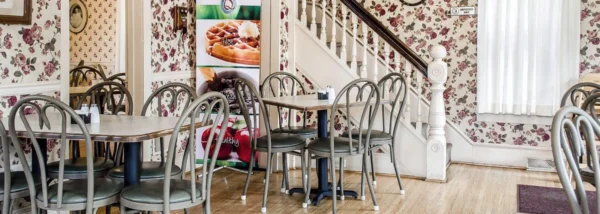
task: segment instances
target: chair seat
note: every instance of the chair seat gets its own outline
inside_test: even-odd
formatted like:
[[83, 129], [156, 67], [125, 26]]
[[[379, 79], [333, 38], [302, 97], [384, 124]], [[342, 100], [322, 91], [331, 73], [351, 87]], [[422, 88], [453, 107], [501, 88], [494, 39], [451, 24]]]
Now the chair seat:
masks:
[[[11, 187], [10, 192], [13, 193], [24, 191], [27, 191], [29, 188], [25, 174], [23, 171], [18, 171], [14, 172], [11, 172]], [[0, 172], [0, 195], [4, 195], [4, 174]], [[34, 176], [34, 185], [38, 187], [41, 183], [39, 177]]]
[[[161, 179], [165, 177], [165, 169], [167, 165], [159, 162], [143, 162], [141, 167], [140, 178], [141, 180], [156, 179]], [[124, 178], [124, 166], [119, 166], [113, 168], [109, 171], [108, 176], [116, 178]], [[182, 170], [179, 166], [173, 165], [171, 169], [171, 176], [175, 176], [181, 173]]]
[[[74, 159], [65, 159], [64, 170], [65, 175], [74, 174], [82, 174], [87, 173], [87, 162], [86, 158], [78, 158]], [[114, 163], [112, 160], [98, 157], [99, 158], [94, 158], [94, 172], [98, 172], [107, 171], [113, 167], [114, 167]], [[59, 161], [47, 164], [47, 171], [50, 173], [59, 173]]]
[[[297, 147], [305, 144], [305, 139], [299, 136], [300, 135], [285, 133], [272, 133], [271, 136], [271, 147], [274, 148], [284, 148]], [[257, 148], [268, 148], [268, 139], [266, 134], [265, 136], [259, 137], [257, 140]]]
[[[353, 140], [352, 148], [350, 149], [348, 138], [338, 137], [334, 137], [334, 153], [347, 154], [349, 154], [351, 150], [353, 153], [357, 153], [359, 149], [359, 145], [357, 140]], [[324, 139], [319, 138], [309, 143], [308, 148], [309, 150], [313, 151], [330, 153], [331, 151], [330, 140], [332, 138], [322, 138]]]
[[[370, 138], [371, 144], [377, 144], [390, 143], [393, 138], [391, 134], [385, 132], [380, 130], [373, 130], [372, 129]], [[360, 135], [360, 134], [358, 130], [354, 130], [350, 133], [352, 133], [352, 138], [354, 139], [358, 139]], [[362, 133], [363, 139], [366, 139], [367, 130], [362, 130]], [[343, 137], [348, 137], [348, 132], [346, 132], [341, 135]]]
[[[164, 189], [164, 180], [159, 180], [142, 181], [137, 185], [127, 187], [122, 191], [121, 196], [122, 199], [139, 203], [156, 204], [162, 204], [164, 201], [163, 197]], [[171, 179], [170, 188], [170, 203], [179, 203], [189, 201], [191, 201], [192, 197], [191, 192], [191, 181], [187, 180]], [[196, 181], [196, 198], [200, 198], [202, 194], [201, 190], [201, 184]]]
[[[63, 204], [72, 204], [87, 203], [87, 179], [78, 179], [76, 180], [72, 180], [64, 181], [63, 190]], [[94, 180], [94, 201], [97, 201], [109, 198], [115, 196], [119, 194], [123, 188], [123, 183], [114, 179], [106, 178], [99, 178]], [[57, 193], [58, 185], [54, 184], [48, 187], [48, 195], [49, 203], [57, 204], [58, 197]], [[43, 201], [43, 192], [39, 190], [36, 197], [38, 201]]]
[[310, 128], [302, 126], [288, 126], [290, 127], [278, 128], [273, 130], [272, 132], [275, 133], [285, 133], [296, 134], [304, 137], [305, 136], [316, 136], [318, 132], [318, 130], [313, 128]]

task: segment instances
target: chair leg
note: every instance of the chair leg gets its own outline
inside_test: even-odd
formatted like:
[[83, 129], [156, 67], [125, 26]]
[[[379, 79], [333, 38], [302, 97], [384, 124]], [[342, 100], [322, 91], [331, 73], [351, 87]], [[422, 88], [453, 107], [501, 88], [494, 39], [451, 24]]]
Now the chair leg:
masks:
[[98, 208], [94, 208], [92, 212], [94, 214], [96, 214], [98, 212]]
[[[304, 201], [302, 205], [303, 208], [307, 208], [310, 203], [310, 199], [311, 183], [311, 173], [310, 164], [308, 164], [307, 174], [306, 183], [307, 183], [306, 186], [305, 197]], [[308, 157], [309, 161], [311, 156], [310, 152], [307, 152], [307, 156]]]
[[[272, 162], [273, 162], [271, 158], [270, 157], [267, 163], [267, 170], [265, 182], [263, 197], [263, 204], [261, 210], [262, 213], [265, 213], [267, 208], [267, 202], [268, 190], [270, 174], [271, 173], [267, 173], [270, 172], [272, 168]], [[268, 154], [271, 155], [273, 154]]]
[[368, 175], [369, 170], [367, 166], [367, 162], [368, 158], [365, 156], [367, 155], [366, 152], [363, 156], [363, 166], [365, 169], [365, 173], [362, 173], [366, 176], [367, 182], [367, 186], [368, 184], [371, 195], [374, 207], [374, 210], [378, 212], [379, 208], [375, 195], [372, 183], [370, 178]]
[[250, 180], [250, 175], [251, 177], [252, 173], [255, 163], [255, 157], [256, 153], [253, 148], [252, 150], [251, 148], [251, 157], [250, 164], [247, 176], [246, 182], [244, 188], [243, 193], [241, 197], [241, 200], [246, 200], [246, 195]]
[[[392, 161], [394, 168], [396, 176], [400, 190], [400, 194], [403, 195], [405, 194], [405, 191], [402, 185], [401, 178], [399, 174], [399, 172], [396, 160], [395, 159], [395, 155], [392, 155]], [[394, 146], [390, 144], [391, 152], [394, 153]]]
[[[366, 199], [365, 194], [364, 183], [366, 172], [365, 166], [366, 165], [362, 164], [361, 177], [360, 195], [360, 199], [363, 201], [367, 200]], [[364, 159], [363, 162], [365, 161]]]
[[305, 193], [307, 192], [306, 189], [306, 181], [305, 177], [306, 172], [305, 151], [303, 148], [301, 151], [301, 161], [302, 179], [302, 183], [303, 189]]
[[105, 210], [105, 214], [110, 214], [111, 212], [111, 205], [107, 205], [109, 206], [106, 206]]
[[13, 213], [14, 205], [15, 200], [10, 200], [6, 206], [6, 201], [3, 203], [5, 203], [4, 207], [8, 212], [8, 213], [12, 214]]
[[126, 210], [125, 206], [121, 204], [120, 207], [120, 214], [126, 214]]
[[369, 153], [371, 164], [371, 168], [372, 172], [371, 170], [372, 175], [373, 185], [377, 185], [375, 171], [374, 164], [373, 151], [369, 151]]
[[[272, 154], [267, 156], [271, 157], [269, 159], [270, 161], [271, 159], [271, 162], [274, 157], [274, 155], [275, 153]], [[264, 184], [267, 178], [266, 173], [265, 175], [263, 181]], [[268, 170], [265, 172], [271, 174], [272, 174], [272, 170]]]
[[205, 214], [209, 214], [210, 212], [210, 207], [207, 206], [208, 203], [206, 203], [206, 200], [203, 204], [203, 213]]
[[283, 174], [282, 187], [281, 192], [287, 194], [289, 190], [289, 177], [288, 160], [287, 153], [282, 153]]
[[343, 201], [345, 200], [344, 191], [343, 181], [344, 173], [344, 169], [343, 162], [344, 164], [344, 159], [342, 156], [340, 159], [339, 169], [340, 171], [340, 176], [339, 183], [341, 196], [340, 194], [340, 200]]
[[184, 214], [189, 214], [189, 210], [188, 209], [184, 209]]
[[336, 158], [333, 157], [329, 158], [329, 165], [331, 178], [333, 191], [332, 192], [332, 206], [333, 212], [334, 214], [337, 213], [336, 204], [337, 206], [337, 192], [335, 188], [336, 186], [337, 188], [337, 182], [335, 176], [335, 159]]

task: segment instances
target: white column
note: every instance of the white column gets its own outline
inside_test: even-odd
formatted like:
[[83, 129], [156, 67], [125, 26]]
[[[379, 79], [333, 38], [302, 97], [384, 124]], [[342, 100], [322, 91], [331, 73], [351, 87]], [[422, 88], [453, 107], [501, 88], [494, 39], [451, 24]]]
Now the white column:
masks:
[[428, 69], [429, 78], [432, 84], [431, 89], [432, 92], [429, 116], [429, 122], [430, 128], [429, 135], [427, 139], [427, 171], [426, 180], [431, 181], [439, 181], [446, 182], [446, 140], [444, 128], [446, 120], [443, 93], [445, 89], [444, 83], [447, 81], [447, 64], [442, 60], [446, 55], [446, 49], [442, 46], [435, 46], [430, 50], [430, 55], [433, 57], [434, 61], [429, 64]]

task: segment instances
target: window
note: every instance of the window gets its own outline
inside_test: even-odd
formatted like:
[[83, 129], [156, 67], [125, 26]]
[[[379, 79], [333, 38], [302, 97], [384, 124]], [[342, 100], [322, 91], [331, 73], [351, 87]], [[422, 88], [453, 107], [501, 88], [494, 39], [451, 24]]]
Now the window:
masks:
[[554, 113], [559, 109], [561, 94], [577, 81], [579, 72], [580, 2], [569, 0], [487, 0], [479, 2], [478, 33], [478, 95], [478, 119], [499, 122], [540, 123], [549, 124]]

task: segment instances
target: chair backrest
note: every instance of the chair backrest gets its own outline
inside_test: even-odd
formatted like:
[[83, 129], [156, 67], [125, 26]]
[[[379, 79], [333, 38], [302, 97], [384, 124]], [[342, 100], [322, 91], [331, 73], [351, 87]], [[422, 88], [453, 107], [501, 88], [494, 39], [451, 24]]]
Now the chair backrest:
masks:
[[125, 80], [126, 74], [124, 73], [117, 73], [119, 74], [115, 74], [107, 78], [106, 81], [115, 82], [119, 83], [126, 87], [127, 87], [126, 82], [126, 78]]
[[[28, 163], [20, 145], [26, 144], [26, 140], [30, 141], [38, 157], [38, 163], [40, 168], [41, 188], [44, 207], [48, 209], [48, 182], [43, 182], [48, 180], [44, 159], [42, 155], [47, 153], [45, 151], [41, 151], [40, 146], [35, 136], [29, 120], [33, 120], [33, 124], [39, 124], [40, 131], [45, 128], [61, 131], [60, 140], [61, 148], [67, 148], [67, 126], [71, 129], [80, 129], [82, 133], [86, 148], [87, 175], [93, 175], [94, 171], [93, 166], [92, 143], [89, 132], [83, 121], [77, 113], [66, 104], [54, 98], [40, 95], [28, 96], [19, 101], [12, 109], [9, 118], [9, 129], [10, 137], [21, 163]], [[57, 194], [57, 208], [63, 207], [63, 192], [64, 168], [66, 153], [68, 149], [61, 149], [60, 153]], [[87, 176], [87, 213], [91, 213], [93, 205], [94, 185], [94, 176]], [[31, 197], [36, 197], [36, 189], [34, 183], [33, 176], [28, 164], [22, 164], [27, 180]], [[27, 131], [27, 139], [19, 138], [16, 131], [16, 125], [18, 119]], [[26, 117], [25, 109], [30, 108], [39, 115], [35, 117]], [[32, 203], [32, 212], [37, 213], [36, 203]], [[48, 112], [49, 108], [53, 108], [55, 112]], [[70, 121], [74, 121], [77, 125], [70, 125]], [[46, 103], [41, 107], [39, 105], [43, 103]]]
[[9, 149], [10, 151], [8, 140], [8, 135], [6, 131], [6, 129], [2, 122], [0, 120], [0, 142], [2, 146], [2, 150], [3, 164], [2, 166], [4, 170], [4, 180], [3, 189], [4, 187], [3, 193], [4, 191], [3, 199], [4, 203], [3, 204], [3, 210], [8, 210], [9, 208], [10, 195], [11, 183], [11, 178], [10, 159], [10, 155]]
[[[595, 137], [600, 137], [600, 125], [588, 114], [583, 110], [574, 106], [568, 106], [562, 108], [555, 114], [552, 125], [552, 135], [551, 139], [553, 155], [559, 177], [564, 190], [566, 192], [571, 209], [573, 213], [589, 213], [588, 201], [579, 166], [578, 157], [588, 153], [592, 164], [590, 167], [596, 175], [600, 173], [600, 168], [595, 141]], [[572, 187], [572, 181], [569, 176], [569, 172], [565, 164], [566, 162], [573, 176], [576, 186]], [[595, 176], [595, 186], [600, 185], [600, 177]], [[600, 204], [600, 196], [595, 203]], [[599, 190], [595, 189], [598, 196]]]
[[[272, 130], [271, 125], [269, 119], [269, 114], [258, 91], [256, 90], [256, 86], [249, 81], [245, 79], [241, 78], [237, 78], [235, 82], [235, 90], [236, 98], [240, 104], [240, 108], [247, 125], [248, 130], [255, 130], [258, 126], [261, 117], [263, 119], [268, 140], [268, 149], [270, 152], [271, 146], [271, 134]], [[252, 148], [256, 149], [257, 140], [258, 136], [254, 136], [255, 132], [253, 131], [249, 131], [249, 138], [252, 139]]]
[[[208, 151], [204, 153], [204, 160], [210, 160], [210, 167], [202, 167], [201, 193], [200, 200], [203, 201], [210, 197], [211, 183], [213, 173], [218, 153], [226, 132], [226, 128], [218, 128], [219, 126], [226, 127], [229, 117], [229, 105], [226, 97], [222, 94], [218, 92], [209, 92], [202, 95], [185, 109], [181, 116], [181, 118], [176, 125], [170, 139], [168, 154], [168, 163], [172, 163], [174, 160], [178, 136], [185, 123], [190, 124], [189, 133], [190, 131], [187, 147], [191, 152], [189, 156], [185, 155], [183, 160], [190, 163], [190, 174], [191, 182], [190, 193], [192, 197], [192, 203], [197, 203], [196, 186], [195, 180], [196, 176], [195, 161], [196, 163], [196, 139], [195, 141], [196, 133], [196, 122], [202, 115], [201, 124], [208, 124], [211, 120], [215, 121], [210, 128], [209, 137], [205, 148], [214, 148], [214, 153], [211, 158]], [[170, 187], [171, 179], [165, 179], [164, 186], [164, 211], [170, 210]], [[165, 170], [165, 175], [170, 175], [172, 168], [172, 164], [168, 164]], [[185, 165], [181, 167], [185, 171]]]
[[[261, 98], [265, 98], [267, 96], [278, 97], [289, 96], [306, 95], [307, 93], [305, 87], [297, 77], [290, 73], [286, 72], [275, 72], [266, 77], [260, 87]], [[282, 120], [285, 115], [280, 111], [284, 108], [277, 108], [278, 114], [281, 118], [278, 118], [278, 122], [279, 128], [283, 128]], [[295, 114], [293, 118], [289, 108], [288, 107], [287, 122], [288, 122], [287, 126], [290, 127], [293, 119], [295, 120]], [[303, 126], [306, 126], [306, 113], [303, 119]]]
[[[181, 83], [168, 83], [155, 90], [149, 97], [146, 101], [142, 109], [141, 116], [148, 116], [148, 114], [152, 114], [152, 109], [149, 113], [148, 110], [153, 106], [153, 102], [157, 104], [155, 109], [159, 117], [166, 117], [165, 113], [168, 114], [168, 112], [174, 112], [180, 107], [182, 112], [185, 109], [197, 98], [197, 95], [193, 88], [185, 84]], [[168, 101], [164, 104], [163, 101]]]
[[596, 92], [600, 92], [600, 85], [595, 83], [589, 82], [583, 82], [574, 85], [565, 92], [561, 100], [561, 107], [563, 107], [570, 104], [571, 105], [577, 106], [579, 107], [584, 100], [590, 95]]
[[[358, 153], [364, 151], [366, 145], [369, 141], [374, 121], [380, 106], [381, 94], [378, 85], [371, 80], [363, 79], [357, 79], [346, 85], [339, 93], [336, 97], [331, 108], [330, 128], [332, 136], [335, 129], [335, 123], [337, 115], [334, 113], [340, 111], [340, 110], [347, 115], [346, 126], [348, 127], [348, 131], [358, 130]], [[354, 149], [356, 145], [352, 135], [348, 135], [349, 150], [347, 153], [352, 155], [355, 154]], [[333, 135], [330, 139], [331, 156], [333, 157], [335, 151], [334, 146], [334, 139]], [[353, 109], [358, 109], [361, 115], [352, 115]], [[352, 122], [352, 118], [358, 119], [359, 118], [357, 126]], [[366, 133], [365, 133], [361, 130], [366, 130]]]
[[[76, 109], [80, 109], [84, 103], [87, 103], [89, 107], [92, 104], [97, 104], [101, 110], [109, 110], [111, 114], [116, 115], [120, 112], [123, 112], [128, 115], [132, 115], [133, 101], [132, 97], [130, 93], [125, 86], [115, 82], [103, 82], [93, 86], [86, 91], [79, 99]], [[104, 111], [105, 115], [108, 112]]]
[[101, 80], [106, 81], [106, 75], [101, 71], [95, 68], [87, 66], [79, 66], [75, 68], [74, 68], [69, 72], [70, 76], [70, 87], [73, 87], [82, 86], [82, 84], [86, 85], [90, 81], [89, 77], [93, 75], [93, 78], [96, 79], [100, 78]]
[[[390, 73], [382, 78], [378, 83], [378, 86], [380, 90], [382, 100], [388, 99], [392, 102], [388, 106], [390, 107], [389, 111], [390, 115], [386, 115], [386, 109], [382, 107], [381, 111], [383, 127], [383, 131], [392, 135], [392, 136], [396, 136], [397, 128], [404, 112], [405, 105], [408, 93], [408, 89], [405, 78], [401, 74], [397, 73]], [[389, 123], [385, 121], [389, 119]]]

